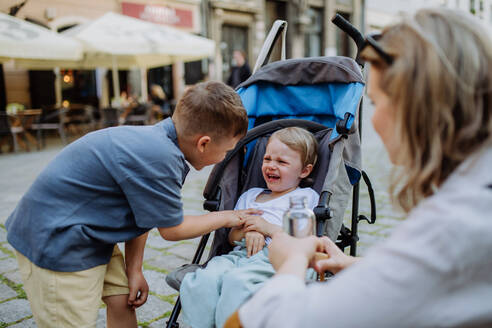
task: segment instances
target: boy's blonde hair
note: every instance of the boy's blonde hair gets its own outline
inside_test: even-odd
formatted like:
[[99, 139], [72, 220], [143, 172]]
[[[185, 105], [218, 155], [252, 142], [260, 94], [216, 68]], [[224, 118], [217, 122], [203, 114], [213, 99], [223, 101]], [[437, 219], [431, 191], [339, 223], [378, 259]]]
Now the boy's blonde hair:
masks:
[[318, 147], [318, 143], [316, 139], [313, 134], [302, 128], [296, 127], [287, 127], [289, 128], [284, 128], [273, 133], [270, 138], [269, 143], [274, 137], [286, 145], [293, 150], [300, 154], [301, 161], [303, 168], [310, 164], [315, 165], [317, 159]]
[[403, 165], [403, 170], [399, 175], [393, 174], [390, 191], [394, 200], [408, 213], [419, 201], [433, 193], [456, 168], [462, 162], [479, 149], [492, 143], [492, 44], [489, 32], [478, 20], [469, 14], [442, 8], [420, 10], [411, 18], [404, 19], [402, 22], [384, 29], [380, 41], [381, 47], [394, 58], [393, 63], [388, 66], [370, 46], [363, 51], [362, 57], [381, 73], [380, 87], [388, 96], [394, 105], [397, 136], [401, 144], [397, 162]]
[[248, 125], [248, 120], [246, 111], [238, 94], [230, 87], [221, 82], [213, 81], [209, 81], [196, 84], [188, 89], [186, 91], [177, 104], [176, 109], [173, 115], [173, 119], [179, 126], [180, 133], [189, 136], [197, 134], [209, 135], [217, 138], [242, 136], [246, 133]]

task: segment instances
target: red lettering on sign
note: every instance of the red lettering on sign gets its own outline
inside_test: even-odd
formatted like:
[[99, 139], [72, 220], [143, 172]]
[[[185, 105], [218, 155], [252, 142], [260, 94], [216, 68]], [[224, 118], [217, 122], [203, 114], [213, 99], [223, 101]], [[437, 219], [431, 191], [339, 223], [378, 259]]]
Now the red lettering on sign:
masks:
[[153, 5], [149, 5], [125, 2], [122, 2], [122, 13], [125, 15], [137, 18], [154, 23], [183, 28], [193, 28], [193, 11], [169, 6]]

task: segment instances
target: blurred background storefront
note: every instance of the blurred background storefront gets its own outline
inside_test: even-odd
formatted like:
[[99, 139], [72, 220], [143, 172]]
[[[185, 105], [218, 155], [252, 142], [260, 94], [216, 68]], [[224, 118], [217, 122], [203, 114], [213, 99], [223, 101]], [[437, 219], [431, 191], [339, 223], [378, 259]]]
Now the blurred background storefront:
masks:
[[[129, 95], [141, 95], [142, 77], [147, 79], [146, 86], [160, 85], [169, 99], [178, 99], [187, 86], [209, 79], [226, 81], [234, 63], [233, 54], [234, 50], [242, 51], [250, 65], [253, 66], [265, 36], [276, 19], [288, 20], [287, 41], [287, 58], [316, 56], [351, 55], [355, 54], [355, 47], [346, 35], [332, 25], [330, 19], [338, 12], [362, 31], [379, 30], [394, 19], [402, 11], [411, 11], [419, 7], [436, 5], [462, 9], [492, 23], [492, 0], [420, 0], [416, 1], [394, 0], [146, 0], [26, 0], [1, 0], [0, 11], [60, 32], [91, 21], [110, 11], [158, 24], [162, 24], [211, 39], [215, 42], [215, 55], [207, 59], [147, 69], [144, 77], [139, 69], [119, 70], [120, 90]], [[16, 68], [8, 62], [0, 66], [0, 108], [4, 109], [7, 103], [17, 102], [32, 108], [55, 103], [54, 70], [35, 71]], [[82, 103], [100, 107], [107, 105], [115, 95], [112, 89], [112, 73], [107, 69], [85, 70], [60, 70], [62, 81], [62, 97], [72, 103]], [[272, 60], [280, 58], [280, 46], [272, 53]]]
[[[0, 11], [13, 14], [17, 17], [46, 27], [54, 31], [61, 32], [95, 19], [110, 11], [152, 22], [166, 25], [212, 39], [216, 44], [215, 57], [197, 61], [147, 69], [147, 85], [160, 84], [169, 99], [177, 99], [186, 86], [208, 79], [226, 80], [231, 68], [234, 50], [244, 51], [248, 62], [253, 65], [267, 32], [276, 19], [283, 19], [289, 22], [287, 41], [287, 58], [294, 57], [329, 55], [349, 55], [354, 51], [348, 39], [329, 24], [329, 19], [337, 12], [349, 19], [359, 27], [363, 25], [364, 0], [205, 0], [157, 0], [153, 1], [131, 0], [127, 1], [111, 0], [30, 0], [26, 1], [5, 0], [0, 3]], [[5, 103], [21, 103], [33, 108], [55, 103], [54, 70], [28, 70], [17, 68], [7, 62], [2, 67], [4, 79], [0, 79], [0, 107], [5, 108]], [[82, 103], [99, 107], [107, 105], [115, 95], [112, 89], [112, 74], [106, 69], [85, 70], [62, 69], [60, 73], [62, 78], [62, 98], [72, 103]], [[120, 89], [129, 95], [141, 93], [141, 74], [139, 69], [119, 70]], [[279, 57], [279, 48], [272, 55], [273, 60]]]

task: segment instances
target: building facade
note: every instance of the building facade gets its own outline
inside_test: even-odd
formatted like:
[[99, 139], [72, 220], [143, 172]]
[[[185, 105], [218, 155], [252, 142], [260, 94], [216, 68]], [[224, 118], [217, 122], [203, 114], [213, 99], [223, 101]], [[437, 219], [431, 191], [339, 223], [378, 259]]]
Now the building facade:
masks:
[[[288, 24], [286, 46], [288, 58], [329, 55], [353, 55], [355, 50], [348, 37], [339, 31], [330, 21], [332, 16], [338, 13], [349, 19], [357, 28], [364, 30], [364, 0], [82, 0], [27, 0], [22, 7], [23, 0], [5, 0], [0, 3], [0, 12], [9, 13], [18, 6], [15, 16], [44, 26], [59, 32], [97, 18], [110, 11], [134, 17], [155, 23], [169, 25], [182, 30], [207, 37], [215, 41], [216, 45], [215, 56], [206, 60], [151, 69], [147, 71], [148, 85], [155, 83], [161, 85], [170, 98], [178, 98], [186, 86], [207, 79], [226, 80], [231, 68], [233, 50], [245, 51], [248, 62], [253, 66], [263, 43], [265, 37], [276, 19], [286, 20]], [[29, 71], [16, 68], [10, 63], [5, 63], [3, 67], [5, 86], [4, 98], [6, 103], [17, 102], [33, 107], [54, 103], [54, 71]], [[61, 70], [63, 85], [63, 97], [73, 102], [89, 103], [99, 106], [107, 106], [113, 96], [111, 88], [111, 74], [105, 69], [90, 71]], [[121, 89], [130, 93], [139, 93], [141, 73], [137, 70], [119, 71]], [[280, 59], [280, 46], [272, 52], [271, 60]]]
[[[77, 25], [86, 23], [99, 17], [110, 11], [134, 17], [155, 23], [168, 25], [184, 31], [196, 34], [202, 34], [203, 27], [202, 14], [202, 4], [200, 0], [156, 0], [152, 1], [132, 0], [66, 0], [62, 1], [52, 0], [33, 0], [25, 1], [24, 5], [20, 6], [24, 1], [20, 0], [5, 0], [0, 3], [0, 11], [7, 14], [16, 9], [15, 16], [46, 27], [54, 31], [60, 32]], [[55, 103], [54, 88], [55, 71], [31, 71], [15, 67], [11, 61], [3, 64], [3, 73], [5, 85], [3, 96], [5, 103], [18, 102], [30, 107], [36, 107]], [[67, 99], [71, 102], [86, 103], [101, 107], [108, 106], [113, 95], [111, 84], [112, 77], [108, 69], [86, 70], [65, 70], [61, 69], [63, 99]], [[198, 65], [200, 74], [193, 74], [196, 70], [197, 63], [186, 64], [180, 63], [170, 66], [149, 69], [147, 73], [148, 85], [155, 84], [161, 85], [168, 96], [172, 98], [182, 92], [187, 79], [193, 81], [204, 78], [202, 74], [201, 61]], [[133, 94], [140, 94], [140, 84], [141, 73], [139, 69], [120, 71], [121, 90]], [[190, 67], [188, 76], [186, 73], [186, 66]]]
[[[206, 6], [207, 32], [208, 37], [216, 41], [217, 47], [215, 57], [211, 66], [210, 77], [214, 79], [225, 80], [230, 70], [233, 50], [240, 50], [244, 51], [251, 66], [253, 66], [266, 36], [275, 20], [279, 19], [288, 21], [286, 44], [286, 52], [287, 58], [293, 58], [328, 55], [353, 55], [355, 51], [347, 36], [340, 32], [330, 21], [333, 16], [338, 13], [349, 19], [358, 29], [364, 28], [364, 0], [209, 0]], [[280, 46], [273, 51], [271, 60], [280, 59]]]
[[402, 0], [366, 0], [366, 19], [368, 32], [373, 31], [380, 30], [385, 26], [397, 20], [402, 13], [412, 13], [420, 8], [429, 7], [445, 7], [468, 12], [479, 18], [492, 27], [492, 0], [416, 0], [412, 1]]

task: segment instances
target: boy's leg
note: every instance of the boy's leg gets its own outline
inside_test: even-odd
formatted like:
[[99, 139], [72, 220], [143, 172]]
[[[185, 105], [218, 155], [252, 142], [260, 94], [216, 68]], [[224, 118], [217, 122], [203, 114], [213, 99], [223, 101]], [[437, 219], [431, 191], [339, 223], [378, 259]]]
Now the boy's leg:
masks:
[[32, 312], [35, 320], [38, 327], [95, 327], [102, 293], [106, 265], [101, 265], [90, 269], [77, 272], [58, 272], [45, 269], [38, 267], [20, 253], [16, 252], [19, 265], [19, 269], [27, 296], [30, 302]]
[[128, 294], [123, 295], [116, 295], [104, 297], [103, 300], [107, 306], [107, 327], [110, 328], [127, 328], [125, 327], [132, 328], [137, 327], [137, 322], [135, 310], [131, 309], [127, 304], [128, 300]]
[[229, 316], [233, 314], [244, 302], [260, 288], [264, 282], [276, 273], [268, 258], [267, 247], [253, 256], [240, 262], [240, 266], [226, 273], [222, 280], [222, 285], [221, 294], [216, 307], [216, 317], [215, 319], [217, 327], [222, 327], [225, 323]]
[[116, 244], [110, 261], [108, 264], [104, 279], [104, 284], [102, 296], [102, 299], [107, 306], [107, 327], [110, 328], [114, 327], [129, 328], [137, 327], [137, 322], [135, 310], [128, 306], [128, 297], [129, 295], [128, 280], [125, 269], [124, 257]]
[[246, 252], [234, 251], [228, 254], [214, 257], [207, 265], [205, 269], [199, 269], [194, 272], [186, 274], [180, 286], [180, 297], [182, 308], [183, 319], [186, 324], [195, 328], [200, 327], [215, 327], [215, 311], [218, 299], [219, 299], [222, 282], [222, 277], [224, 273], [235, 267], [237, 262], [242, 256], [246, 257]]

